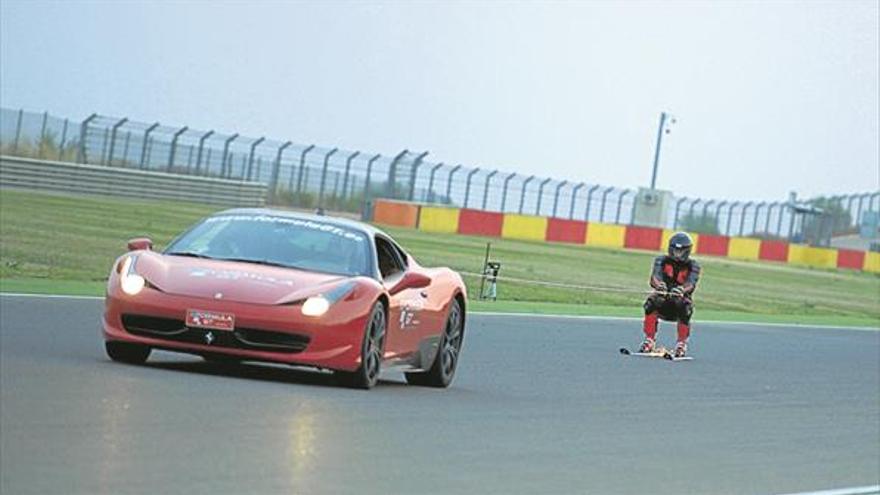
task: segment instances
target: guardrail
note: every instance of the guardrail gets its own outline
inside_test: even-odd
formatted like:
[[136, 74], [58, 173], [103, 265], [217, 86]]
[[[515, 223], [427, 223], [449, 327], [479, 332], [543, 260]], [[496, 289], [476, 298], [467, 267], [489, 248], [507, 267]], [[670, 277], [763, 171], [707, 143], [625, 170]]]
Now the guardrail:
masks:
[[262, 206], [266, 203], [267, 186], [263, 183], [173, 174], [159, 172], [31, 159], [0, 155], [0, 187], [8, 187], [87, 194], [93, 194], [164, 200], [175, 200], [227, 206]]

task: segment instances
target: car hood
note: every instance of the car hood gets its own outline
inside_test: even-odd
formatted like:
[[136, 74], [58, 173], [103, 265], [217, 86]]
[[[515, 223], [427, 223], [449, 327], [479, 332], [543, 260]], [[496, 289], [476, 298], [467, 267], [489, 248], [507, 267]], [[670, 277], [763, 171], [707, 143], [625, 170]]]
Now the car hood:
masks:
[[149, 251], [137, 252], [136, 271], [159, 290], [169, 294], [201, 298], [218, 299], [246, 303], [272, 305], [289, 303], [329, 289], [338, 282], [350, 279], [346, 276], [305, 271], [297, 269], [262, 265], [252, 263], [216, 260], [166, 255]]

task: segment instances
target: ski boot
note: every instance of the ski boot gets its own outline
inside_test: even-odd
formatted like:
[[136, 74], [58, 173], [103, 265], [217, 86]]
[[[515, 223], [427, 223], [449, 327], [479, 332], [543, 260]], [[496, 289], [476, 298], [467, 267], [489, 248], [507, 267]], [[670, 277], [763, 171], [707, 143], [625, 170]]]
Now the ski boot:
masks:
[[651, 353], [655, 351], [656, 347], [654, 339], [646, 337], [644, 341], [641, 344], [638, 352], [643, 353]]
[[685, 357], [687, 352], [687, 345], [685, 341], [680, 341], [676, 344], [673, 355], [676, 359], [677, 358]]

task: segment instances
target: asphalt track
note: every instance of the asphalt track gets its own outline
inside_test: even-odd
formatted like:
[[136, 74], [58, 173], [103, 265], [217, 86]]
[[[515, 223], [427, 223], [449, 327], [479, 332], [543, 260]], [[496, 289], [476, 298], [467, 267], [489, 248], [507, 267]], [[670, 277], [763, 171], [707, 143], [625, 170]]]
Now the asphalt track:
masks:
[[[104, 356], [98, 325], [103, 302], [92, 300], [0, 297], [0, 494], [152, 493], [598, 493], [783, 493], [877, 484], [880, 479], [880, 332], [696, 323], [692, 347], [695, 361], [677, 363], [618, 355], [617, 348], [639, 340], [637, 321], [472, 315], [468, 325], [462, 363], [452, 389], [438, 390], [405, 386], [400, 374], [388, 373], [377, 388], [369, 392], [338, 388], [326, 374], [265, 365], [217, 366], [186, 355], [156, 353], [145, 367], [112, 363]], [[661, 337], [671, 338], [671, 327], [661, 329]]]

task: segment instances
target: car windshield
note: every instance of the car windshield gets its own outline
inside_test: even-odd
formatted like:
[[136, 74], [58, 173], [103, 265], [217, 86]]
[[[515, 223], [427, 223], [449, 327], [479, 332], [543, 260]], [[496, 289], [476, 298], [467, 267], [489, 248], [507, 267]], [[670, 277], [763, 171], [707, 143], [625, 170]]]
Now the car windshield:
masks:
[[348, 275], [369, 275], [369, 244], [365, 235], [357, 231], [319, 221], [268, 215], [247, 215], [239, 214], [209, 217], [177, 239], [165, 250], [164, 254], [246, 262], [287, 267], [320, 272]]

